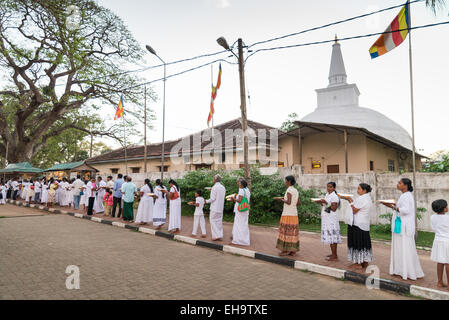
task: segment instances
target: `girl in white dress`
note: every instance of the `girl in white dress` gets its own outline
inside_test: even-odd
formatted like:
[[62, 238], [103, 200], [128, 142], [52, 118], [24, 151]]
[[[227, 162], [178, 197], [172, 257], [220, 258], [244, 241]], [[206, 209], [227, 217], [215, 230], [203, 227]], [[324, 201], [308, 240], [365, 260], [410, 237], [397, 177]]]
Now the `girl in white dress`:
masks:
[[203, 207], [204, 209], [205, 200], [202, 196], [203, 194], [201, 189], [198, 189], [195, 194], [195, 201], [192, 201], [187, 204], [194, 206], [195, 206], [194, 217], [193, 225], [192, 236], [196, 237], [198, 228], [200, 226], [202, 234], [202, 238], [206, 238], [206, 223], [205, 221]]
[[23, 180], [22, 184], [22, 188], [21, 197], [24, 201], [27, 201], [28, 197], [28, 186], [29, 184], [27, 180]]
[[170, 191], [164, 191], [166, 194], [168, 199], [170, 200], [169, 205], [169, 224], [168, 231], [174, 233], [179, 233], [181, 229], [181, 196], [179, 188], [176, 182], [172, 178], [169, 182], [170, 187]]
[[41, 203], [46, 206], [46, 205], [48, 201], [48, 186], [46, 178], [44, 178], [44, 180], [42, 182], [42, 186]]
[[140, 202], [138, 208], [135, 222], [144, 225], [153, 220], [153, 212], [154, 200], [154, 196], [149, 196], [148, 193], [154, 193], [153, 186], [152, 186], [149, 179], [145, 179], [145, 184], [140, 189]]
[[320, 204], [321, 204], [322, 208], [321, 213], [321, 240], [322, 242], [330, 245], [331, 250], [331, 254], [326, 257], [326, 260], [330, 261], [334, 261], [338, 260], [337, 249], [338, 244], [342, 243], [340, 232], [340, 228], [337, 210], [340, 204], [340, 200], [337, 194], [336, 190], [336, 186], [335, 182], [329, 182], [327, 185], [327, 193], [324, 199], [319, 200], [315, 201]]
[[154, 204], [153, 215], [153, 226], [157, 227], [158, 230], [162, 228], [162, 227], [166, 222], [166, 218], [167, 198], [165, 193], [166, 191], [165, 185], [164, 187], [160, 179], [156, 179], [156, 186], [154, 190], [154, 192], [156, 195], [156, 199]]
[[233, 227], [232, 234], [232, 244], [246, 246], [250, 246], [250, 234], [248, 224], [249, 210], [240, 212], [238, 208], [242, 201], [245, 196], [249, 202], [251, 193], [247, 187], [247, 182], [243, 179], [239, 179], [237, 182], [239, 189], [238, 194], [232, 198], [232, 201], [235, 202], [234, 209], [234, 214], [235, 214]]
[[31, 202], [34, 198], [35, 194], [34, 189], [34, 181], [31, 179], [27, 186], [27, 191], [25, 201], [31, 204]]
[[[403, 178], [398, 182], [397, 187], [402, 193], [396, 204], [388, 203], [382, 203], [394, 210], [392, 221], [392, 242], [391, 249], [390, 274], [402, 276], [404, 280], [408, 279], [415, 280], [424, 277], [417, 252], [414, 238], [415, 234], [415, 208], [413, 195], [412, 193], [413, 189], [411, 180], [407, 178]], [[395, 226], [398, 222], [398, 227]]]
[[432, 209], [437, 214], [431, 215], [431, 226], [435, 234], [431, 255], [431, 260], [437, 262], [438, 287], [445, 287], [448, 286], [444, 284], [443, 279], [444, 269], [446, 269], [446, 273], [448, 282], [449, 284], [449, 216], [445, 214], [448, 212], [448, 202], [442, 199], [438, 199], [432, 203]]

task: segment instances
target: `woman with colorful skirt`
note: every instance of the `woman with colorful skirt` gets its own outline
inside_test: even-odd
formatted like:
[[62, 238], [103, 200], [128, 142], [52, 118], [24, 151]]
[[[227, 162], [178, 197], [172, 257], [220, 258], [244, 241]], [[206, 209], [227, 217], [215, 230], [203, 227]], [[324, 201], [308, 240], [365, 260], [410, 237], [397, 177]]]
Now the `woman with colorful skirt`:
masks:
[[299, 249], [299, 225], [297, 208], [300, 204], [299, 192], [294, 186], [296, 183], [294, 176], [287, 176], [285, 179], [285, 185], [288, 187], [283, 198], [276, 198], [284, 203], [283, 211], [281, 217], [279, 231], [276, 248], [280, 250], [280, 256], [295, 256]]

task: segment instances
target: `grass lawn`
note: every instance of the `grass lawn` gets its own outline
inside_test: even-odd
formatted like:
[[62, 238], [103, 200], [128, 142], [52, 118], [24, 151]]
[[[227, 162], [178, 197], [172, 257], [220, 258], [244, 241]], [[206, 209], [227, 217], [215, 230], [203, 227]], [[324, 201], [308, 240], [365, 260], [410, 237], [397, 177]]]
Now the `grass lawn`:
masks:
[[[371, 239], [376, 240], [380, 240], [391, 241], [391, 236], [390, 228], [385, 226], [371, 226], [370, 233]], [[432, 247], [434, 236], [434, 232], [418, 231], [418, 237], [417, 246], [428, 247]], [[267, 227], [279, 227], [279, 217], [271, 215], [266, 215], [268, 216], [264, 217], [262, 223], [249, 223], [252, 225]], [[300, 230], [321, 233], [321, 226], [319, 223], [311, 224], [300, 223]], [[183, 203], [182, 206], [182, 216], [193, 216], [194, 207]], [[225, 213], [223, 217], [223, 221], [229, 222], [233, 222], [234, 216], [232, 214]], [[347, 225], [341, 221], [340, 223], [341, 234], [345, 236], [347, 235]]]

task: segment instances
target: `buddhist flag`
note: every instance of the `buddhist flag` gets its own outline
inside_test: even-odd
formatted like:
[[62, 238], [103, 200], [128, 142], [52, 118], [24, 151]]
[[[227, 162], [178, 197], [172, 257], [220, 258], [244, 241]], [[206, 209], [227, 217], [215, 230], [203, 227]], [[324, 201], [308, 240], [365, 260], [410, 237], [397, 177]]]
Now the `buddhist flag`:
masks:
[[120, 99], [119, 103], [118, 103], [115, 115], [114, 120], [116, 120], [122, 117], [123, 115], [124, 109], [123, 96], [121, 96]]
[[216, 86], [213, 86], [213, 83], [212, 86], [211, 101], [210, 106], [210, 110], [207, 123], [209, 127], [209, 125], [212, 119], [214, 112], [214, 101], [216, 98], [219, 87], [220, 89], [221, 83], [221, 79], [222, 71], [221, 64], [220, 62], [219, 68], [219, 72]]
[[[384, 33], [383, 33], [369, 50], [372, 59], [382, 55], [390, 51], [401, 44], [406, 38], [408, 34], [409, 30], [403, 30], [409, 28], [409, 5], [407, 2], [404, 6], [399, 13], [388, 27]], [[403, 31], [396, 31], [401, 30]]]

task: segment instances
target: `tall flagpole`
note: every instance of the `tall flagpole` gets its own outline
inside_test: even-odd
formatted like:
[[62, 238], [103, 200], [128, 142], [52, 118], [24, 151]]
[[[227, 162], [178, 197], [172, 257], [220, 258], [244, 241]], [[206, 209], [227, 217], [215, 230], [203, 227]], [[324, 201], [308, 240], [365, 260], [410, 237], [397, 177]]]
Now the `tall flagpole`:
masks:
[[415, 141], [414, 118], [414, 94], [413, 77], [412, 54], [411, 26], [411, 13], [410, 0], [407, 1], [408, 11], [408, 15], [409, 51], [409, 60], [410, 82], [411, 111], [412, 133], [412, 152], [413, 160], [412, 158], [413, 168], [413, 185], [415, 189], [414, 195], [415, 217], [415, 242], [418, 237], [418, 228], [417, 205], [417, 195], [416, 174], [416, 170]]
[[[214, 148], [213, 161], [212, 166], [212, 170], [214, 170], [215, 160], [215, 152], [214, 135], [214, 123], [215, 105], [215, 100], [214, 103], [214, 111], [212, 114], [211, 123], [212, 121], [211, 135], [212, 133], [212, 144]], [[214, 86], [213, 83], [213, 65], [211, 65], [211, 77], [212, 91]]]
[[[126, 175], [128, 175], [128, 169], [127, 158], [127, 154], [126, 137], [126, 127], [124, 115], [124, 110], [123, 112], [123, 120], [124, 136], [124, 149], [125, 161]], [[123, 105], [122, 108], [124, 108]]]

